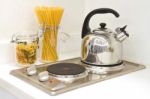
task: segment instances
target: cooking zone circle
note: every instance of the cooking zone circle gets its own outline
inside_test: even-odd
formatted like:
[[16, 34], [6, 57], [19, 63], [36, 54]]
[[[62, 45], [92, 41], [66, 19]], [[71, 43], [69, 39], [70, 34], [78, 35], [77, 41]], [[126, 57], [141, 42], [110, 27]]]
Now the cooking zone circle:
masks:
[[56, 64], [50, 65], [48, 68], [48, 72], [53, 75], [77, 75], [82, 73], [85, 72], [86, 69], [84, 69], [86, 68], [78, 64], [68, 63], [58, 63]]
[[53, 64], [48, 67], [47, 70], [48, 71], [50, 76], [55, 77], [57, 79], [62, 81], [71, 83], [76, 80], [79, 79], [86, 77], [88, 74], [88, 73], [85, 67], [82, 66], [78, 64], [70, 63], [56, 63], [58, 64]]

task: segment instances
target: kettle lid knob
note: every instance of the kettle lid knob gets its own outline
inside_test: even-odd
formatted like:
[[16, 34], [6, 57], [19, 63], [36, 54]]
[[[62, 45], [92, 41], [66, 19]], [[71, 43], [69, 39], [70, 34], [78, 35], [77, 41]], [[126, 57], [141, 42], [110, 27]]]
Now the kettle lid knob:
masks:
[[106, 28], [106, 23], [100, 23], [101, 30], [102, 29], [106, 29], [105, 26]]

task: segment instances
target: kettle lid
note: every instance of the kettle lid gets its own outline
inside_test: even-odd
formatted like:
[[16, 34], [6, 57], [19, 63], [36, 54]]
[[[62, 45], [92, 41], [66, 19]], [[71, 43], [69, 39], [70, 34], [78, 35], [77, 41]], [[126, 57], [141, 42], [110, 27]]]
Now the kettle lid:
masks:
[[112, 30], [111, 30], [107, 28], [106, 27], [106, 23], [100, 23], [100, 27], [96, 29], [93, 30], [93, 33], [103, 34], [108, 33], [112, 33]]

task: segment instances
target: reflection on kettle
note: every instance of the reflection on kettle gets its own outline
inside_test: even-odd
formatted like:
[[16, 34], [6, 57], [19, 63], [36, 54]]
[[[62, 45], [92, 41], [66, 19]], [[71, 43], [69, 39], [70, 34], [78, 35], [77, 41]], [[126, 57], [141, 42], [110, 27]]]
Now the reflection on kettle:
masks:
[[119, 13], [112, 9], [108, 8], [99, 8], [101, 9], [96, 9], [90, 12], [85, 19], [82, 30], [82, 48], [81, 57], [81, 61], [85, 63], [93, 66], [106, 67], [118, 66], [122, 65], [123, 61], [122, 60], [122, 43], [129, 35], [125, 30], [127, 26], [125, 26], [121, 28], [120, 27], [116, 28], [115, 32], [112, 31], [106, 27], [106, 23], [100, 23], [100, 27], [96, 29], [92, 30], [90, 29], [89, 24], [91, 17], [96, 14], [100, 14], [111, 13], [117, 17], [119, 17]]

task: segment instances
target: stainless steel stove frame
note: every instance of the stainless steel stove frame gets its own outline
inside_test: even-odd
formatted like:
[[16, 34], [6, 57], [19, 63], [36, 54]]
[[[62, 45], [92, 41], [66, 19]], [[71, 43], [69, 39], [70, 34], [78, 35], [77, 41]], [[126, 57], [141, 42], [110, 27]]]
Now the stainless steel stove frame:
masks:
[[[63, 83], [63, 82], [56, 79], [52, 77], [47, 81], [45, 82], [40, 82], [37, 77], [37, 75], [29, 76], [26, 73], [26, 68], [19, 69], [11, 71], [10, 74], [11, 74], [20, 79], [21, 79], [26, 82], [38, 88], [51, 95], [55, 95], [69, 91], [75, 89], [79, 88], [96, 83], [102, 81], [116, 77], [123, 75], [140, 70], [145, 68], [145, 66], [140, 64], [135, 63], [127, 61], [124, 60], [124, 62], [125, 68], [122, 70], [118, 72], [114, 72], [109, 74], [104, 75], [92, 74], [87, 74], [89, 75], [85, 78], [80, 79], [75, 81], [76, 82], [70, 83]], [[54, 62], [57, 63], [64, 62], [71, 63], [75, 63], [85, 65], [80, 60], [80, 58], [73, 58], [75, 59], [70, 59], [57, 62]], [[45, 71], [50, 64], [41, 64], [43, 65], [36, 65], [38, 73]], [[50, 63], [53, 64], [55, 64], [54, 63]]]

